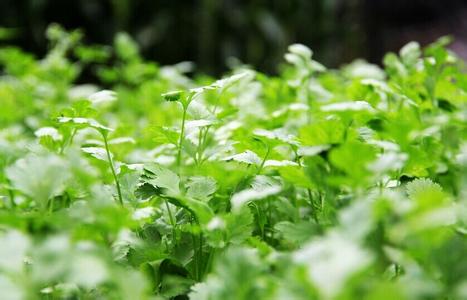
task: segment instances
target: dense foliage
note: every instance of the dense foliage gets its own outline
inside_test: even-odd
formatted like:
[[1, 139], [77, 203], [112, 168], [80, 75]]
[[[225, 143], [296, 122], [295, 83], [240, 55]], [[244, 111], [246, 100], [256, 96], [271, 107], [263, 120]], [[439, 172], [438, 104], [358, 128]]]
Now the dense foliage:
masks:
[[[398, 54], [388, 53], [384, 60], [384, 69], [358, 60], [338, 70], [329, 70], [312, 59], [312, 51], [303, 45], [290, 45], [280, 76], [268, 76], [240, 66], [220, 81], [205, 76], [189, 77], [190, 63], [162, 67], [142, 59], [134, 42], [126, 34], [117, 35], [113, 48], [82, 44], [79, 32], [68, 33], [55, 26], [48, 29], [50, 52], [40, 60], [16, 48], [0, 49], [0, 61], [3, 71], [0, 81], [0, 299], [368, 299], [467, 299], [467, 124], [467, 79], [465, 64], [444, 47], [450, 40], [443, 38], [423, 49], [413, 42], [402, 48]], [[101, 86], [76, 83], [82, 70], [92, 70]]]

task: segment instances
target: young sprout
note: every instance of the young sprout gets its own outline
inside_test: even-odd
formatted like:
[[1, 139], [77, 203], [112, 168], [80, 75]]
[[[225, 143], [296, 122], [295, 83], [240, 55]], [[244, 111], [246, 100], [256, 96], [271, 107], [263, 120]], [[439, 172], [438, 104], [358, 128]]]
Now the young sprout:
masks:
[[[178, 145], [177, 158], [176, 162], [179, 169], [181, 164], [182, 147], [184, 139], [186, 118], [188, 107], [193, 100], [207, 91], [219, 91], [213, 113], [215, 113], [219, 104], [222, 94], [228, 89], [240, 81], [246, 79], [251, 79], [255, 73], [251, 71], [245, 71], [226, 78], [218, 80], [209, 85], [194, 88], [184, 91], [178, 90], [165, 93], [161, 95], [166, 101], [173, 102], [180, 102], [183, 110], [180, 135]], [[200, 127], [200, 130], [197, 157], [197, 161], [202, 162], [202, 153], [206, 143], [207, 138], [207, 134], [211, 125], [207, 125], [203, 135]]]
[[181, 164], [182, 151], [182, 147], [184, 139], [185, 129], [186, 117], [188, 108], [196, 93], [191, 92], [187, 94], [182, 91], [173, 91], [161, 95], [167, 101], [172, 102], [176, 101], [181, 103], [183, 111], [182, 115], [182, 119], [180, 135], [177, 148], [177, 156], [176, 160], [177, 168], [180, 168]]
[[[101, 124], [95, 120], [87, 118], [77, 118], [63, 117], [59, 117], [57, 122], [64, 124], [70, 124], [74, 126], [75, 131], [85, 128], [92, 128], [99, 132], [103, 139], [105, 150], [106, 158], [114, 180], [116, 186], [118, 199], [118, 203], [123, 206], [123, 199], [120, 185], [115, 169], [114, 163], [112, 157], [110, 153], [108, 142], [108, 133], [114, 130]], [[98, 148], [95, 150], [99, 150], [102, 148]]]

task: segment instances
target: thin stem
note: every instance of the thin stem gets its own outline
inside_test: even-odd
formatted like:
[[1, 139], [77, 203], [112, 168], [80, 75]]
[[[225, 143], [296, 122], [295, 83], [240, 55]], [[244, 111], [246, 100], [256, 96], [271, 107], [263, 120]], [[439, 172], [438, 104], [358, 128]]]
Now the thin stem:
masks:
[[203, 147], [202, 142], [203, 137], [203, 133], [202, 128], [199, 128], [198, 139], [198, 143], [197, 156], [196, 160], [197, 164], [200, 164], [202, 161], [203, 150], [205, 150], [201, 147]]
[[199, 265], [198, 272], [198, 280], [201, 281], [202, 277], [202, 273], [203, 273], [201, 268], [202, 262], [202, 257], [203, 239], [203, 235], [201, 230], [200, 228], [199, 239], [199, 243], [198, 258], [198, 262], [200, 266]]
[[[197, 247], [196, 238], [194, 234], [190, 235], [192, 236], [193, 252], [194, 251], [193, 257], [194, 261], [193, 260], [194, 266], [194, 275], [197, 280], [198, 280], [199, 272], [199, 265], [198, 252]], [[192, 226], [193, 224], [193, 220], [191, 220], [190, 222]]]
[[272, 208], [271, 199], [270, 197], [265, 200], [267, 200], [268, 208], [268, 225], [271, 230], [271, 240], [275, 239], [274, 238], [274, 230], [272, 224], [273, 224], [272, 219]]
[[9, 196], [11, 208], [13, 208], [13, 210], [16, 206], [14, 193], [11, 187], [11, 183], [9, 179], [7, 178], [5, 179], [8, 186], [8, 188], [7, 188]]
[[216, 102], [214, 106], [213, 112], [214, 116], [216, 112], [221, 99], [223, 95], [226, 90], [227, 89], [223, 89], [219, 94], [216, 100]]
[[261, 217], [261, 212], [257, 204], [252, 202], [249, 204], [251, 205], [256, 209], [258, 224], [259, 229], [260, 229], [261, 237], [264, 241], [265, 236], [264, 227], [262, 224]]
[[214, 258], [214, 257], [216, 254], [216, 248], [211, 248], [210, 253], [209, 251], [208, 259], [205, 266], [202, 278], [200, 279], [204, 280], [207, 274], [211, 271]]
[[114, 166], [113, 161], [110, 154], [108, 143], [106, 134], [103, 133], [102, 135], [104, 140], [105, 149], [106, 151], [107, 157], [109, 164], [115, 183], [118, 195], [118, 200], [119, 204], [123, 206], [123, 200], [120, 186], [115, 170]]
[[[202, 158], [202, 156], [206, 147], [208, 133], [210, 128], [212, 127], [212, 125], [208, 125], [205, 129], [203, 134], [198, 145], [199, 149], [199, 155], [198, 160], [199, 164], [201, 164], [205, 161]], [[221, 91], [216, 100], [212, 114], [215, 115], [217, 109], [221, 99], [226, 89], [225, 89]]]
[[317, 215], [317, 205], [316, 205], [314, 200], [313, 199], [311, 191], [308, 187], [307, 189], [307, 193], [310, 203], [312, 210], [312, 216], [316, 223], [319, 224], [319, 221]]
[[188, 106], [182, 105], [183, 107], [183, 112], [181, 129], [179, 141], [178, 145], [177, 160], [177, 167], [180, 168], [181, 164], [181, 159], [182, 145], [184, 137], [185, 125], [186, 115]]
[[54, 198], [51, 198], [49, 204], [49, 213], [53, 213], [54, 207], [54, 200], [55, 202]]
[[16, 206], [15, 200], [14, 193], [11, 189], [8, 189], [9, 196], [10, 200], [11, 208], [13, 208], [13, 210]]
[[169, 218], [172, 228], [172, 241], [173, 245], [175, 245], [176, 237], [176, 230], [175, 228], [176, 224], [167, 200], [166, 198], [165, 201], [166, 208], [168, 212]]
[[267, 149], [267, 151], [258, 169], [257, 175], [259, 175], [264, 166], [265, 163], [270, 153], [270, 146], [268, 146]]
[[[73, 141], [75, 135], [77, 131], [77, 129], [75, 128], [73, 128], [69, 139], [68, 141], [68, 145], [71, 145]], [[60, 154], [64, 154], [63, 153], [65, 149], [66, 144], [67, 144], [65, 140], [62, 144], [60, 151]]]

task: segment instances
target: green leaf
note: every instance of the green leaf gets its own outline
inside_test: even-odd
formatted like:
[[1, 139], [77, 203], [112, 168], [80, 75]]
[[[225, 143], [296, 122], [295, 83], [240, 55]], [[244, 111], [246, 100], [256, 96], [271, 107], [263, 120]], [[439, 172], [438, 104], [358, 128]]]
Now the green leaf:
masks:
[[257, 129], [253, 131], [253, 134], [261, 138], [274, 142], [280, 142], [296, 146], [298, 146], [298, 141], [297, 141], [295, 136], [286, 133], [285, 130], [281, 129], [277, 129], [270, 131], [271, 130]]
[[316, 187], [313, 183], [305, 173], [303, 169], [299, 167], [295, 166], [288, 166], [279, 169], [279, 172], [282, 178], [287, 182], [294, 185], [305, 188], [309, 188], [311, 189]]
[[274, 226], [274, 230], [280, 234], [282, 239], [291, 243], [299, 245], [302, 244], [308, 240], [315, 234], [318, 232], [318, 228], [316, 224], [312, 222], [306, 221], [302, 221], [299, 223], [294, 223], [287, 221], [283, 221], [278, 223]]
[[[215, 269], [205, 282], [194, 285], [189, 296], [191, 300], [203, 300], [216, 299], [235, 300], [260, 299], [261, 295], [267, 296], [268, 289], [262, 288], [256, 284], [258, 278], [267, 267], [259, 258], [257, 253], [254, 249], [238, 248], [230, 248], [216, 265]], [[222, 284], [225, 282], [229, 282], [229, 284]]]
[[261, 159], [256, 153], [250, 150], [246, 150], [246, 151], [241, 153], [230, 156], [227, 157], [222, 160], [227, 161], [235, 161], [252, 165], [256, 165], [258, 166], [260, 165], [262, 160]]
[[368, 164], [374, 160], [376, 156], [376, 151], [372, 146], [359, 142], [354, 141], [346, 143], [331, 151], [329, 159], [334, 166], [346, 172], [349, 177], [355, 179], [351, 181], [355, 184], [363, 184], [362, 180], [365, 178], [370, 176], [370, 172], [368, 170]]
[[225, 216], [226, 228], [226, 242], [234, 244], [239, 245], [243, 242], [250, 237], [253, 230], [253, 223], [254, 219], [252, 213], [248, 207], [244, 206], [235, 214], [229, 214]]
[[273, 186], [268, 186], [255, 189], [256, 188], [247, 189], [239, 192], [233, 195], [231, 199], [231, 204], [234, 211], [236, 210], [238, 211], [241, 207], [249, 202], [266, 198], [273, 195], [277, 194], [282, 190], [281, 186], [277, 185], [271, 185]]
[[143, 169], [149, 173], [148, 177], [145, 181], [155, 187], [164, 189], [165, 193], [170, 196], [178, 196], [181, 194], [180, 189], [180, 180], [179, 176], [170, 170], [160, 165], [156, 164], [146, 164]]
[[301, 127], [300, 132], [300, 140], [301, 144], [309, 146], [316, 146], [334, 144], [342, 142], [344, 135], [345, 129], [344, 124], [340, 120], [333, 118], [329, 118], [324, 120], [320, 120], [310, 125]]
[[324, 298], [328, 297], [333, 298], [341, 291], [353, 274], [367, 267], [371, 262], [373, 258], [369, 252], [356, 243], [332, 231], [331, 233], [323, 237], [313, 240], [297, 251], [293, 255], [294, 260], [299, 264], [303, 264], [306, 268], [308, 277], [314, 285], [321, 293]]
[[60, 117], [56, 119], [59, 123], [66, 124], [71, 124], [77, 127], [78, 128], [83, 128], [90, 127], [95, 129], [99, 131], [100, 132], [109, 132], [114, 130], [101, 124], [95, 120], [87, 118], [75, 117], [77, 118], [64, 117]]
[[409, 43], [402, 47], [400, 50], [399, 54], [403, 63], [407, 66], [413, 67], [421, 56], [421, 52], [419, 43], [415, 42], [409, 42]]
[[368, 102], [364, 101], [351, 101], [347, 102], [338, 102], [324, 105], [320, 107], [321, 110], [325, 112], [334, 112], [353, 111], [361, 111], [372, 112], [375, 110], [374, 109]]
[[61, 194], [65, 190], [66, 184], [71, 175], [68, 168], [67, 162], [60, 157], [54, 155], [38, 156], [33, 154], [29, 154], [24, 158], [20, 159], [6, 169], [6, 174], [13, 186], [13, 187], [32, 198], [41, 209], [46, 209], [48, 199]]
[[170, 91], [172, 92], [168, 92], [161, 95], [166, 101], [172, 102], [176, 101], [180, 101], [180, 100], [182, 96], [183, 91]]
[[139, 58], [139, 51], [138, 46], [134, 40], [126, 33], [119, 32], [115, 37], [114, 44], [116, 52], [119, 58], [124, 59], [122, 60], [129, 61], [134, 60]]
[[[81, 148], [82, 151], [89, 154], [95, 158], [102, 161], [108, 161], [107, 154], [105, 149], [100, 147], [85, 147]], [[113, 157], [112, 154], [111, 157]]]
[[448, 203], [446, 194], [443, 191], [440, 185], [427, 178], [419, 178], [421, 179], [416, 179], [410, 182], [406, 185], [406, 190], [409, 198], [417, 203], [417, 209], [421, 211], [438, 207]]
[[114, 91], [108, 90], [101, 90], [101, 91], [91, 94], [88, 98], [92, 103], [95, 106], [100, 106], [105, 105], [109, 103], [111, 103], [117, 100], [117, 95]]
[[195, 176], [196, 177], [191, 177], [186, 185], [187, 189], [186, 196], [197, 200], [206, 201], [210, 199], [217, 189], [217, 184], [214, 179], [209, 177]]
[[179, 138], [180, 134], [179, 133], [176, 129], [161, 126], [158, 126], [151, 128], [151, 131], [154, 135], [154, 139], [156, 143], [160, 144], [164, 144], [171, 143], [169, 144], [177, 145]]

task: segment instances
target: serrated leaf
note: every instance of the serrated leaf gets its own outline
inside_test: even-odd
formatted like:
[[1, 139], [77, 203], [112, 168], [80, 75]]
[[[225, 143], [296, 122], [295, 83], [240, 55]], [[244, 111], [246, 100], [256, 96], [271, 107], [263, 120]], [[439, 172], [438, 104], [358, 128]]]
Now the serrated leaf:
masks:
[[408, 66], [412, 66], [416, 64], [417, 60], [420, 58], [421, 54], [420, 46], [419, 43], [415, 42], [410, 42], [404, 46], [400, 49], [399, 54], [403, 63]]
[[341, 102], [333, 103], [321, 106], [320, 109], [325, 112], [332, 112], [351, 111], [363, 111], [372, 112], [376, 111], [374, 109], [368, 102], [364, 101], [350, 101], [346, 102]]
[[62, 137], [61, 135], [56, 128], [52, 127], [42, 127], [40, 128], [34, 132], [35, 136], [40, 138], [41, 137], [49, 136], [50, 137], [55, 141], [58, 141], [62, 139]]
[[180, 101], [182, 96], [183, 91], [178, 90], [176, 91], [172, 91], [165, 93], [164, 92], [161, 96], [167, 101], [172, 102], [176, 101]]
[[262, 189], [255, 189], [253, 188], [244, 190], [233, 195], [231, 201], [232, 209], [237, 211], [244, 205], [249, 202], [266, 198], [273, 195], [278, 194], [281, 190], [281, 186], [277, 185], [269, 186]]
[[217, 189], [217, 185], [216, 181], [212, 178], [208, 177], [197, 176], [195, 177], [191, 177], [186, 186], [187, 190], [186, 196], [197, 200], [206, 201], [210, 199], [212, 195]]
[[149, 172], [148, 179], [144, 180], [155, 187], [164, 189], [168, 195], [172, 196], [176, 196], [180, 195], [180, 179], [178, 175], [170, 170], [160, 165], [156, 164], [147, 164], [143, 167], [145, 171]]
[[435, 208], [443, 205], [447, 203], [447, 196], [443, 191], [441, 186], [428, 178], [421, 178], [413, 180], [406, 185], [406, 189], [408, 196], [411, 200], [416, 202], [418, 210], [426, 210]]
[[318, 145], [314, 146], [300, 146], [298, 149], [297, 154], [300, 156], [314, 156], [319, 154], [331, 148], [331, 146], [329, 145]]
[[114, 102], [118, 98], [115, 96], [117, 96], [116, 92], [109, 90], [101, 90], [101, 91], [91, 94], [88, 98], [92, 103], [93, 105], [98, 106], [105, 105], [105, 104]]
[[70, 177], [70, 173], [66, 162], [60, 157], [54, 155], [38, 156], [33, 154], [29, 154], [24, 158], [18, 160], [6, 169], [6, 174], [14, 187], [23, 193], [29, 196], [43, 209], [47, 206], [47, 200], [54, 196], [56, 196], [63, 192], [65, 188], [65, 184]]
[[241, 153], [230, 156], [227, 157], [222, 160], [227, 161], [231, 161], [231, 160], [248, 164], [255, 165], [260, 165], [262, 160], [261, 159], [257, 154], [250, 150], [246, 150], [246, 151]]
[[298, 146], [298, 142], [295, 136], [288, 134], [282, 129], [278, 129], [270, 131], [271, 130], [258, 129], [253, 130], [253, 134], [259, 137], [265, 138], [272, 141], [278, 141], [292, 145]]
[[274, 230], [278, 232], [282, 237], [284, 239], [295, 244], [300, 244], [305, 242], [313, 236], [317, 232], [318, 228], [316, 224], [311, 222], [306, 221], [302, 221], [299, 223], [294, 223], [287, 221], [283, 221], [278, 223], [274, 226]]
[[[82, 150], [82, 151], [89, 154], [95, 158], [103, 161], [107, 161], [108, 160], [106, 151], [104, 148], [98, 147], [84, 147], [80, 149]], [[112, 158], [112, 155], [111, 156]]]
[[195, 120], [187, 121], [185, 125], [186, 129], [198, 128], [199, 127], [204, 127], [212, 125], [216, 123], [214, 120], [205, 120], [201, 119], [199, 120]]
[[59, 123], [66, 124], [72, 124], [76, 126], [78, 126], [78, 128], [84, 128], [89, 127], [99, 130], [97, 131], [102, 131], [107, 132], [112, 131], [114, 130], [101, 124], [95, 120], [87, 118], [75, 117], [77, 118], [65, 117], [58, 117], [57, 120]]
[[298, 163], [292, 161], [286, 160], [266, 160], [264, 164], [264, 167], [279, 167], [294, 166], [298, 166]]

